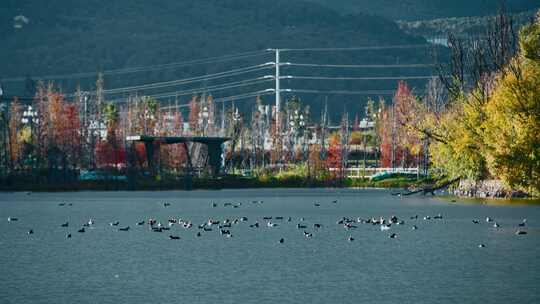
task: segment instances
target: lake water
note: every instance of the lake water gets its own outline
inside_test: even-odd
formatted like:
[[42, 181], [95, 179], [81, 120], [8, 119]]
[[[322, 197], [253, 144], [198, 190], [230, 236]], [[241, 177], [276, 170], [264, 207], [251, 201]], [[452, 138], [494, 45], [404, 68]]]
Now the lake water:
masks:
[[[0, 303], [352, 303], [540, 303], [540, 206], [528, 205], [497, 206], [466, 203], [452, 203], [428, 197], [417, 196], [398, 198], [383, 190], [280, 189], [276, 190], [249, 190], [144, 192], [16, 193], [0, 193]], [[393, 215], [405, 220], [405, 225], [393, 225], [389, 231], [382, 231], [378, 225], [354, 223], [358, 228], [348, 230], [336, 222], [343, 217], [366, 218]], [[210, 218], [219, 220], [244, 217], [249, 219], [228, 228], [234, 237], [222, 237], [217, 226], [197, 238], [198, 226]], [[170, 217], [194, 221], [191, 230], [175, 224], [170, 231], [152, 232], [147, 225], [137, 226], [138, 221], [154, 218], [165, 224]], [[527, 218], [526, 227], [527, 235], [514, 235], [523, 218]], [[284, 220], [271, 219], [279, 226], [267, 228], [265, 216], [283, 216]], [[96, 222], [84, 233], [76, 232], [91, 218]], [[424, 216], [433, 216], [442, 214], [443, 220], [423, 220]], [[489, 216], [502, 226], [498, 229], [484, 219]], [[249, 228], [256, 220], [261, 224], [260, 228]], [[169, 235], [181, 236], [181, 240], [170, 240]], [[314, 234], [311, 238], [304, 237], [304, 230]], [[124, 226], [132, 227], [126, 232], [117, 230]], [[9, 216], [17, 217], [18, 221], [7, 222]], [[314, 230], [313, 223], [321, 224], [322, 228]], [[69, 227], [60, 227], [63, 222], [69, 222]], [[229, 201], [239, 207], [225, 206]], [[119, 226], [108, 225], [119, 220]], [[299, 223], [308, 228], [297, 229]], [[409, 219], [418, 214], [418, 221]], [[479, 224], [472, 223], [472, 219], [480, 220]], [[396, 232], [397, 238], [388, 237]], [[260, 199], [264, 203], [251, 203]], [[346, 240], [351, 235], [355, 241]]]

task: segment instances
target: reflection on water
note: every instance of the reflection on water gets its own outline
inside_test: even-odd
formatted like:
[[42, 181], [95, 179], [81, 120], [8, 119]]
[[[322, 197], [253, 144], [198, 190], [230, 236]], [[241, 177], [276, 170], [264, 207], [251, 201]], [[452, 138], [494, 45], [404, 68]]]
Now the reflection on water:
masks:
[[511, 198], [507, 199], [501, 198], [480, 198], [458, 197], [449, 195], [447, 196], [437, 196], [438, 199], [446, 203], [457, 203], [470, 204], [493, 205], [497, 205], [501, 206], [508, 205], [506, 206], [516, 205], [514, 206], [523, 205], [540, 206], [540, 199], [536, 198]]

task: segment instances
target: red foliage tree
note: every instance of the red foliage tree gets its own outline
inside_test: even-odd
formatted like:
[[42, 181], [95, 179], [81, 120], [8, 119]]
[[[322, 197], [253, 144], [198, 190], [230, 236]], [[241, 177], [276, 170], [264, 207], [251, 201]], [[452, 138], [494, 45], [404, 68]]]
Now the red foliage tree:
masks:
[[[124, 147], [117, 147], [113, 146], [110, 142], [106, 141], [100, 141], [96, 146], [95, 152], [96, 158], [96, 162], [97, 166], [101, 168], [108, 167], [116, 167], [114, 168], [122, 167], [126, 162], [126, 153]], [[143, 147], [144, 150], [144, 144]]]
[[334, 135], [330, 137], [328, 151], [327, 150], [326, 167], [332, 169], [331, 173], [335, 176], [340, 176], [342, 169], [342, 159], [343, 157], [342, 152], [342, 148], [340, 139], [338, 135], [334, 134]]
[[381, 165], [384, 167], [391, 167], [410, 166], [414, 164], [415, 160], [415, 153], [410, 152], [421, 142], [415, 134], [407, 131], [407, 122], [409, 118], [416, 116], [417, 103], [416, 98], [406, 83], [402, 81], [400, 81], [395, 95], [393, 99], [393, 105], [385, 109], [381, 114], [380, 121], [379, 135], [381, 140]]
[[65, 104], [63, 111], [64, 121], [63, 128], [61, 132], [63, 137], [62, 142], [62, 149], [68, 156], [69, 161], [71, 164], [72, 168], [76, 168], [79, 163], [80, 158], [81, 154], [81, 145], [80, 128], [81, 128], [79, 116], [79, 110], [75, 104]]

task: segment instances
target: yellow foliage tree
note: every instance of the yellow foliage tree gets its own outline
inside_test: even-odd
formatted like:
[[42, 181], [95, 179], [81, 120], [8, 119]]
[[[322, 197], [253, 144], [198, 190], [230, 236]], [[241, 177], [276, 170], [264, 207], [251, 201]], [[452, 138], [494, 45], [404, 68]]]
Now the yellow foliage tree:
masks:
[[[520, 54], [514, 59], [498, 79], [494, 91], [485, 107], [486, 119], [483, 125], [486, 157], [490, 171], [505, 182], [508, 186], [533, 193], [540, 194], [540, 57], [530, 54], [540, 54], [540, 23], [537, 19], [536, 23], [522, 30], [520, 37], [520, 46], [528, 45], [527, 49], [522, 49]], [[536, 49], [531, 46], [530, 41], [536, 41]]]

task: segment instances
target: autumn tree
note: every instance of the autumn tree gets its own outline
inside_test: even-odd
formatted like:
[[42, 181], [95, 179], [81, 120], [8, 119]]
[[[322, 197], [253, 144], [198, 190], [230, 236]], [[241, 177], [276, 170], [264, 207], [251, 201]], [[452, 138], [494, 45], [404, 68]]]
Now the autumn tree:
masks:
[[331, 174], [334, 178], [341, 177], [343, 168], [342, 164], [343, 158], [343, 149], [340, 136], [336, 132], [330, 136], [329, 141], [328, 153], [325, 162], [326, 167], [331, 170]]
[[540, 55], [540, 18], [534, 23], [528, 26], [521, 31], [519, 40], [521, 49], [520, 53], [505, 67], [505, 71], [500, 73], [494, 85], [495, 88], [485, 106], [486, 117], [480, 128], [483, 132], [483, 138], [487, 167], [493, 175], [499, 177], [509, 186], [514, 189], [521, 189], [534, 194], [540, 194]]

